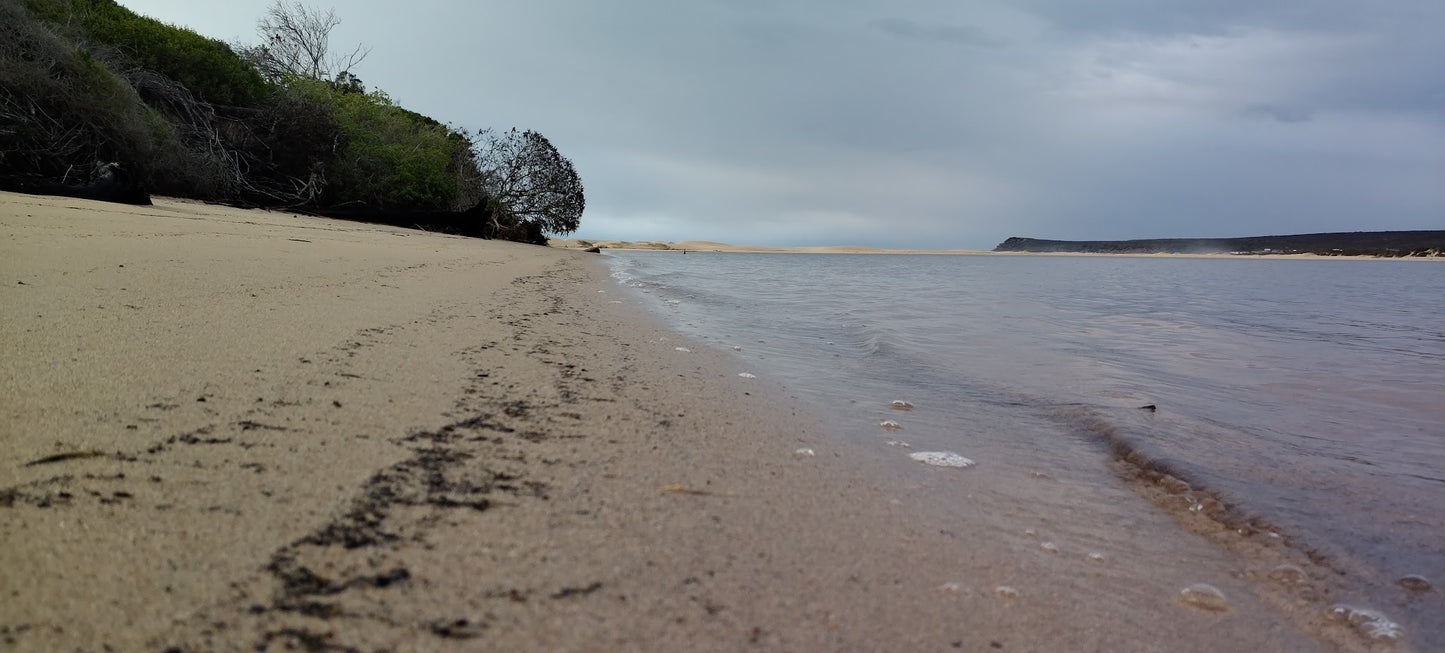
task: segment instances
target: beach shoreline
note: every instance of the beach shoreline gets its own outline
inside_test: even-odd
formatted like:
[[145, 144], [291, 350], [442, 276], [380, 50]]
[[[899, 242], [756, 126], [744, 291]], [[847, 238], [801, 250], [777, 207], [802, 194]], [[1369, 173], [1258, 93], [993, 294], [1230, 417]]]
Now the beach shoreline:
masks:
[[[1169, 528], [1170, 516], [1141, 509], [1132, 524], [1151, 529], [1157, 554], [1143, 561], [1092, 561], [1067, 542], [1051, 551], [1023, 530], [1047, 529], [1051, 514], [1029, 507], [1026, 521], [1003, 510], [1071, 490], [998, 467], [963, 470], [911, 467], [922, 476], [897, 475], [827, 435], [783, 386], [747, 374], [742, 361], [671, 332], [618, 288], [599, 260], [577, 252], [161, 199], [151, 208], [0, 193], [4, 453], [0, 457], [0, 640], [8, 649], [229, 650], [341, 649], [432, 650], [1330, 650], [1240, 577], [1238, 560], [1197, 534]], [[1199, 581], [1217, 586], [1230, 598], [1223, 610], [1188, 604], [1177, 592]], [[940, 507], [938, 492], [980, 501]]]
[[633, 241], [570, 239], [552, 239], [550, 246], [561, 249], [583, 250], [596, 247], [603, 251], [611, 250], [632, 252], [645, 251], [684, 253], [848, 254], [857, 255], [898, 255], [984, 256], [1099, 257], [1185, 258], [1233, 260], [1342, 260], [1365, 261], [1392, 260], [1428, 261], [1445, 261], [1445, 257], [1436, 256], [1428, 257], [1329, 256], [1316, 254], [1242, 254], [1220, 253], [1111, 253], [1089, 252], [1040, 252], [949, 249], [944, 250], [880, 248], [860, 246], [820, 246], [774, 247], [730, 244], [708, 241]]

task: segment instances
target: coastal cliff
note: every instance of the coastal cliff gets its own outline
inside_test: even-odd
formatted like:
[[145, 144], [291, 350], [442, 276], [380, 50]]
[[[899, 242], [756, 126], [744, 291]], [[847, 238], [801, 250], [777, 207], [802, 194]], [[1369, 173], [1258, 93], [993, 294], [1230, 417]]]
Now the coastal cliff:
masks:
[[1445, 256], [1445, 230], [1428, 231], [1395, 231], [1324, 233], [1233, 238], [1193, 238], [1075, 241], [1010, 237], [994, 248], [995, 252], [1142, 254], [1201, 254], [1222, 253], [1242, 255], [1283, 254], [1304, 254], [1348, 256], [1411, 257]]

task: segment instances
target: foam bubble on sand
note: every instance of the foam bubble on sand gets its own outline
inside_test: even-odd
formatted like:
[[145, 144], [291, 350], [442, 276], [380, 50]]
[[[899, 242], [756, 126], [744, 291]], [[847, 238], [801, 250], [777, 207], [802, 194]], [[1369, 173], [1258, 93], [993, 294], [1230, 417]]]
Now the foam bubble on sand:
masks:
[[916, 452], [908, 455], [912, 459], [925, 464], [942, 467], [965, 468], [976, 465], [975, 461], [962, 456], [956, 453], [947, 451], [937, 451], [933, 452]]
[[674, 348], [676, 351], [689, 353], [692, 351], [688, 348], [684, 347], [676, 347]]
[[1108, 561], [1107, 557], [1101, 552], [1092, 552], [1087, 555], [1087, 559], [1091, 562], [1098, 564], [1103, 564]]
[[886, 445], [891, 446], [905, 448], [911, 448], [910, 444], [906, 442], [894, 439], [890, 439], [886, 441]]
[[739, 377], [748, 379], [757, 378], [754, 374], [743, 372], [738, 374]]
[[1051, 553], [1057, 554], [1059, 550], [1058, 546], [1052, 542], [1044, 542], [1040, 544], [1040, 548], [1045, 551]]
[[1000, 585], [993, 590], [998, 597], [1006, 599], [1012, 599], [1020, 597], [1020, 592], [1015, 587]]
[[1345, 621], [1358, 632], [1368, 638], [1374, 640], [1394, 641], [1403, 637], [1403, 628], [1397, 623], [1390, 620], [1381, 612], [1370, 609], [1358, 608], [1341, 604], [1337, 604], [1331, 608], [1329, 613], [1330, 617], [1338, 621]]
[[915, 407], [912, 403], [902, 400], [895, 400], [890, 403], [889, 407], [894, 410], [910, 411]]
[[1182, 589], [1178, 595], [1178, 599], [1183, 603], [1192, 607], [1204, 610], [1220, 612], [1229, 610], [1230, 605], [1223, 593], [1218, 589], [1211, 585], [1203, 583], [1198, 583]]
[[800, 448], [794, 451], [794, 455], [800, 457], [811, 457], [816, 455], [814, 450], [810, 448]]
[[903, 427], [897, 421], [891, 420], [884, 420], [879, 423], [879, 426], [883, 429], [889, 431], [894, 431], [901, 430]]
[[963, 584], [956, 582], [946, 582], [939, 586], [939, 591], [950, 593], [959, 593], [963, 591]]
[[1403, 588], [1413, 591], [1420, 592], [1430, 591], [1433, 585], [1423, 576], [1415, 574], [1411, 574], [1402, 577], [1397, 580], [1397, 584]]
[[1286, 563], [1276, 566], [1268, 573], [1268, 577], [1273, 580], [1282, 584], [1291, 585], [1297, 584], [1307, 579], [1307, 574], [1303, 569], [1295, 565]]
[[742, 351], [743, 348], [740, 346], [734, 346], [731, 348], [735, 351]]

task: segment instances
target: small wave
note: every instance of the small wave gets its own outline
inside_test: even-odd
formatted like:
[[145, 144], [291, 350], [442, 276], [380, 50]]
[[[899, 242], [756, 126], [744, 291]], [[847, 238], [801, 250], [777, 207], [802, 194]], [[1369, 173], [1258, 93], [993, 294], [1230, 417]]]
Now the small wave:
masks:
[[[1108, 447], [1116, 464], [1116, 472], [1127, 481], [1149, 489], [1150, 498], [1174, 514], [1189, 513], [1203, 515], [1225, 529], [1248, 535], [1259, 533], [1280, 533], [1281, 529], [1262, 516], [1248, 512], [1217, 489], [1211, 488], [1197, 475], [1175, 461], [1151, 454], [1117, 425], [1092, 408], [1080, 406], [1055, 409], [1060, 417], [1071, 427], [1096, 439]], [[1316, 553], [1311, 558], [1324, 556]]]

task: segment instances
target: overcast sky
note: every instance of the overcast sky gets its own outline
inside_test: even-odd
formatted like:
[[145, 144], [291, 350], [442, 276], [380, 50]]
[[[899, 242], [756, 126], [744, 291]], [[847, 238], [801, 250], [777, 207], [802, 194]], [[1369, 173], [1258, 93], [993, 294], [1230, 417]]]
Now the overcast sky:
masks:
[[[355, 71], [369, 88], [385, 90], [399, 104], [464, 129], [520, 127], [540, 131], [573, 161], [587, 188], [587, 209], [577, 236], [637, 240], [700, 239], [758, 245], [823, 245], [989, 249], [1010, 235], [1072, 239], [1215, 237], [1359, 230], [1445, 229], [1445, 3], [1438, 0], [1087, 0], [491, 0], [487, 2], [322, 0], [311, 6], [335, 9], [343, 22], [333, 33], [333, 50], [366, 44], [372, 53]], [[255, 24], [270, 0], [119, 0], [132, 10], [227, 41], [256, 42]]]

